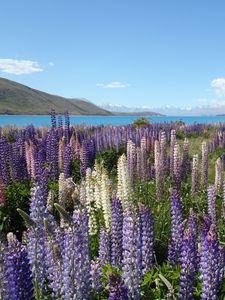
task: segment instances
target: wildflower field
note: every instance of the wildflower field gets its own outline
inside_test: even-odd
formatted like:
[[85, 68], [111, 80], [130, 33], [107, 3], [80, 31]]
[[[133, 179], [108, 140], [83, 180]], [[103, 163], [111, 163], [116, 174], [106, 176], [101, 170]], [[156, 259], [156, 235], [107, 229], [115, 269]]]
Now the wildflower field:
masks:
[[224, 277], [225, 255], [225, 180], [224, 176], [225, 162], [225, 124], [202, 124], [186, 125], [181, 122], [173, 123], [135, 124], [124, 126], [91, 126], [81, 125], [71, 126], [68, 112], [63, 119], [53, 111], [51, 114], [52, 128], [36, 128], [31, 125], [22, 129], [9, 127], [0, 129], [0, 300], [54, 300], [63, 300], [108, 299], [112, 300], [139, 299], [178, 299], [182, 300], [197, 299], [225, 299], [225, 281]]

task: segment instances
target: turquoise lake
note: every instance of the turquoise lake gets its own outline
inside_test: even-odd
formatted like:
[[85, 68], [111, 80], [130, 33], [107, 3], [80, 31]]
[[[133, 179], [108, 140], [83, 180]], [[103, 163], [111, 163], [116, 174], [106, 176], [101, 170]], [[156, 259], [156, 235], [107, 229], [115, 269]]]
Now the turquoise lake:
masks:
[[[131, 123], [140, 116], [70, 116], [71, 125], [76, 124], [80, 124], [84, 123], [90, 125], [102, 125], [100, 124], [109, 125], [126, 125]], [[0, 126], [15, 125], [19, 127], [23, 127], [32, 124], [35, 126], [39, 126], [50, 125], [50, 116], [26, 116], [4, 115], [0, 115]], [[181, 120], [187, 124], [200, 123], [210, 123], [225, 122], [225, 116], [190, 116], [192, 117], [186, 116], [144, 116], [152, 122], [167, 122]]]

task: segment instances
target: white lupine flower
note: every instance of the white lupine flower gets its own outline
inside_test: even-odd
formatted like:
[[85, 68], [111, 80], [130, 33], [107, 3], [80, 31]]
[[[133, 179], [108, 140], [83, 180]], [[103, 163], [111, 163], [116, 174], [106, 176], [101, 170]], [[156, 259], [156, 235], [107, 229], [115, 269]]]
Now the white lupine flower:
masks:
[[94, 196], [94, 185], [92, 177], [92, 172], [90, 168], [87, 168], [86, 173], [86, 206], [89, 218], [89, 231], [90, 235], [93, 235], [97, 233], [97, 224], [95, 214], [96, 210], [96, 206]]
[[102, 174], [101, 166], [99, 164], [95, 163], [94, 169], [92, 173], [92, 177], [94, 182], [94, 197], [96, 204], [97, 209], [101, 209], [102, 208], [101, 191], [101, 172]]
[[130, 182], [128, 172], [127, 160], [125, 154], [124, 154], [119, 158], [117, 168], [117, 190], [119, 199], [121, 199], [123, 203], [123, 205], [128, 201], [131, 187], [130, 184]]
[[111, 227], [111, 200], [110, 189], [109, 178], [106, 172], [106, 170], [103, 170], [101, 177], [101, 197], [103, 213], [105, 224], [106, 229], [109, 231]]

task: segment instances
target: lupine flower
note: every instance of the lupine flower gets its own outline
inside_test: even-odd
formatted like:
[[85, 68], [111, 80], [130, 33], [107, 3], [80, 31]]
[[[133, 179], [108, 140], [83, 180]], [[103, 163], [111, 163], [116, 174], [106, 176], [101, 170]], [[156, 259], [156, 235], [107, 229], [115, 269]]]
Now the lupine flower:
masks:
[[140, 299], [140, 290], [141, 268], [141, 254], [140, 231], [140, 221], [138, 216], [134, 208], [131, 204], [127, 204], [124, 210], [123, 227], [123, 277], [125, 285], [128, 290], [128, 294], [129, 298], [134, 299]]
[[174, 149], [176, 142], [176, 132], [173, 128], [173, 130], [171, 130], [170, 143], [170, 176], [173, 177], [174, 171]]
[[220, 253], [219, 252], [219, 246], [218, 237], [215, 225], [213, 224], [204, 240], [201, 241], [201, 258], [200, 265], [202, 284], [202, 290], [201, 299], [208, 300], [208, 299], [213, 300], [217, 300], [217, 295], [219, 284], [220, 271], [219, 262]]
[[109, 234], [103, 226], [100, 231], [99, 249], [99, 261], [102, 266], [107, 265], [105, 264], [110, 264], [111, 259], [110, 255], [111, 251], [110, 242], [110, 238]]
[[161, 131], [160, 134], [160, 159], [162, 166], [162, 176], [164, 177], [166, 175], [167, 171], [167, 162], [166, 145], [166, 133], [163, 131]]
[[120, 200], [115, 197], [112, 200], [112, 220], [111, 241], [111, 256], [112, 266], [116, 267], [120, 267], [121, 266], [122, 258], [122, 239], [123, 219], [123, 215], [122, 204]]
[[141, 160], [141, 178], [142, 180], [146, 179], [147, 173], [147, 147], [146, 138], [144, 137], [142, 137], [140, 146]]
[[153, 266], [154, 254], [154, 221], [149, 208], [147, 208], [143, 205], [141, 204], [139, 208], [140, 212], [141, 233], [141, 239], [142, 247], [141, 245], [142, 255], [142, 272], [143, 274], [148, 271], [151, 270], [149, 269]]
[[4, 187], [2, 178], [0, 176], [0, 208], [4, 206], [5, 205], [6, 197], [5, 199]]
[[131, 141], [133, 140], [128, 140], [127, 145], [127, 154], [128, 172], [131, 183], [132, 187], [133, 186], [135, 177], [136, 175], [135, 169], [136, 165], [136, 149], [135, 144]]
[[185, 181], [190, 173], [190, 168], [189, 151], [189, 141], [185, 138], [183, 146], [183, 152], [182, 169], [182, 177]]
[[193, 299], [193, 284], [195, 272], [195, 267], [197, 258], [196, 253], [196, 239], [193, 235], [191, 231], [187, 230], [184, 234], [182, 243], [181, 256], [181, 267], [180, 282], [180, 286], [179, 299], [181, 300], [185, 300]]
[[124, 154], [118, 159], [117, 170], [117, 191], [119, 199], [122, 201], [123, 205], [127, 202], [129, 197], [130, 191], [131, 188], [129, 183], [130, 183], [128, 172], [127, 162], [125, 154]]
[[85, 210], [79, 211], [80, 210], [74, 211], [72, 228], [65, 228], [64, 245], [62, 255], [62, 291], [63, 299], [67, 300], [74, 299], [84, 300], [85, 299], [90, 299], [91, 288], [90, 267], [89, 249], [88, 240], [88, 220], [87, 215]]
[[193, 154], [193, 159], [192, 174], [192, 186], [191, 191], [192, 189], [192, 194], [195, 194], [198, 190], [198, 156], [196, 153], [194, 156]]
[[154, 152], [155, 168], [156, 186], [156, 196], [158, 201], [161, 200], [164, 193], [164, 178], [162, 174], [163, 170], [162, 169], [162, 163], [160, 159], [160, 146], [159, 141], [156, 140], [154, 146]]
[[99, 293], [101, 291], [102, 287], [101, 276], [102, 278], [102, 267], [99, 258], [94, 259], [96, 260], [92, 260], [91, 265], [91, 270], [90, 272], [91, 276], [91, 280], [92, 290], [95, 292]]
[[181, 183], [181, 162], [180, 145], [176, 143], [175, 142], [174, 149], [173, 155], [174, 153], [173, 160], [173, 168], [174, 182], [176, 187], [179, 188]]
[[202, 145], [202, 166], [201, 179], [201, 183], [203, 189], [204, 187], [204, 190], [207, 186], [208, 178], [208, 146], [206, 142], [203, 142]]
[[171, 265], [175, 265], [179, 262], [181, 255], [182, 240], [183, 236], [184, 226], [184, 221], [182, 207], [181, 201], [178, 193], [176, 189], [172, 189], [170, 193], [171, 213], [172, 217], [171, 232], [171, 239], [169, 243], [168, 254], [168, 259]]
[[221, 187], [222, 181], [222, 161], [220, 157], [216, 160], [215, 167], [215, 184], [216, 192], [219, 192]]
[[103, 169], [101, 175], [101, 187], [100, 185], [101, 201], [102, 207], [104, 220], [106, 229], [109, 231], [110, 231], [111, 227], [111, 196], [110, 191], [109, 178], [107, 173], [105, 169]]
[[217, 219], [216, 202], [216, 190], [214, 185], [210, 185], [208, 188], [208, 198], [207, 196], [208, 202], [208, 213], [211, 217], [212, 223], [217, 224]]
[[124, 284], [120, 276], [116, 274], [113, 274], [109, 275], [109, 295], [108, 300], [126, 300], [130, 299], [128, 297], [127, 290], [124, 286]]

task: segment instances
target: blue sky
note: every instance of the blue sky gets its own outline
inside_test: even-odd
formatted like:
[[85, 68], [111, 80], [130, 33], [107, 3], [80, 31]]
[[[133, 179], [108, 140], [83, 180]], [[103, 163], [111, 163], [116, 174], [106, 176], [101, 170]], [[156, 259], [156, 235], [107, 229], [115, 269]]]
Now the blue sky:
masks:
[[185, 0], [142, 0], [138, 1], [130, 0], [40, 0], [36, 1], [26, 0], [6, 0], [1, 2], [0, 13], [0, 76], [16, 81], [47, 92], [69, 97], [77, 97], [86, 98], [98, 104], [108, 103], [121, 104], [129, 106], [141, 106], [156, 107], [170, 105], [186, 107], [207, 104], [218, 105], [225, 102], [225, 1]]

